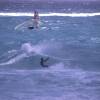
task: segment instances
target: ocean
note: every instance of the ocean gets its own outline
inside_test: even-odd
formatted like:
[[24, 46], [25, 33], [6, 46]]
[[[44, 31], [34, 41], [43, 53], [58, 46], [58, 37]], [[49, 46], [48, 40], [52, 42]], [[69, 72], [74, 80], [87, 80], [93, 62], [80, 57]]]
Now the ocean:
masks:
[[[0, 3], [0, 60], [0, 100], [99, 100], [100, 96], [100, 26], [100, 11], [99, 2], [81, 2], [75, 3], [72, 2], [68, 3], [60, 2], [61, 3], [53, 2], [46, 2], [48, 3], [42, 2], [40, 5], [40, 2], [33, 3], [27, 2], [21, 3], [7, 2], [9, 3], [2, 2], [4, 3]], [[40, 17], [40, 25], [39, 29], [30, 30], [27, 28], [33, 16], [34, 9], [38, 10]], [[46, 63], [49, 67], [45, 68], [40, 65], [40, 61], [41, 57], [45, 58], [49, 57], [49, 59]]]

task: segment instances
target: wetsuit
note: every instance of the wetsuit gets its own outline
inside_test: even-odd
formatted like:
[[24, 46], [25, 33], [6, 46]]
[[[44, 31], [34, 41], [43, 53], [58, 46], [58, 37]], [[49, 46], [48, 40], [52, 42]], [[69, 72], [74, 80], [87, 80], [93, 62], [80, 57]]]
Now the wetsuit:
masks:
[[49, 66], [45, 64], [44, 65], [45, 61], [46, 63], [49, 58], [45, 59], [41, 58], [40, 65], [43, 67], [47, 67]]
[[37, 11], [34, 11], [34, 16], [32, 20], [34, 24], [34, 25], [28, 27], [28, 29], [32, 30], [32, 29], [40, 27], [39, 26], [39, 15]]

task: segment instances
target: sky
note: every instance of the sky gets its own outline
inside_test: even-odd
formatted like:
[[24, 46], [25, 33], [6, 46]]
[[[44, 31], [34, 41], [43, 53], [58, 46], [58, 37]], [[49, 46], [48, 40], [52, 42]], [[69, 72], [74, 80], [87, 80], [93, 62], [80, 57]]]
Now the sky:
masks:
[[18, 3], [16, 2], [20, 3], [23, 2], [21, 3], [28, 2], [35, 1], [48, 2], [54, 2], [52, 1], [56, 2], [54, 1], [59, 2], [70, 2], [68, 1], [73, 2], [73, 1], [76, 2], [94, 2], [99, 1], [100, 3], [100, 0], [0, 0], [0, 3], [4, 3], [13, 2]]
[[24, 1], [59, 1], [57, 2], [66, 1], [100, 1], [100, 0], [0, 0], [2, 2], [3, 1], [7, 2], [5, 1], [11, 1], [15, 2], [13, 1], [17, 2], [15, 1], [21, 1], [19, 2]]

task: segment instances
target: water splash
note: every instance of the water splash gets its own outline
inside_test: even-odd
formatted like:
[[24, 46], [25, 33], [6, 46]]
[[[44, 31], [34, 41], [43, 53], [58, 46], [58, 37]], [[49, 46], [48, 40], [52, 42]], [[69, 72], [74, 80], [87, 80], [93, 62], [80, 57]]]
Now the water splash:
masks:
[[[56, 60], [60, 61], [64, 61], [73, 60], [71, 59], [62, 58], [52, 54], [52, 51], [53, 53], [54, 49], [56, 50], [57, 49], [58, 50], [57, 46], [58, 48], [57, 44], [53, 44], [53, 45], [49, 43], [42, 43], [34, 45], [33, 45], [30, 43], [25, 43], [23, 44], [22, 44], [21, 48], [19, 50], [15, 50], [17, 55], [15, 55], [11, 56], [10, 60], [7, 61], [0, 64], [1, 65], [7, 65], [15, 63], [27, 57], [38, 55], [40, 56], [49, 57]], [[11, 49], [10, 55], [14, 54], [13, 53]], [[60, 44], [59, 47], [60, 49]], [[8, 54], [9, 56], [9, 51]], [[7, 54], [6, 55], [7, 57]]]

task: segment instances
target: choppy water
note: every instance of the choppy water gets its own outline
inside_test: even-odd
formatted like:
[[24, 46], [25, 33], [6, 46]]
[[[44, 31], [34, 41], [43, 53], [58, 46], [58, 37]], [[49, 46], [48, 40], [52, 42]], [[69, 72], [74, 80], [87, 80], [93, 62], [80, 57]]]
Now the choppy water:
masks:
[[[4, 71], [0, 72], [0, 83], [1, 87], [0, 90], [1, 92], [0, 99], [7, 100], [11, 99], [12, 100], [29, 100], [33, 99], [38, 100], [64, 100], [68, 99], [73, 100], [99, 100], [100, 88], [100, 84], [99, 86], [100, 80], [100, 73], [94, 72], [84, 71], [80, 69], [78, 69], [62, 68], [63, 64], [57, 64], [59, 65], [55, 65], [51, 68], [39, 70], [22, 70], [6, 71], [8, 72]], [[60, 70], [54, 70], [55, 67]]]
[[[8, 13], [0, 12], [0, 24], [1, 22], [0, 31], [0, 100], [57, 100], [99, 100], [100, 96], [100, 39], [100, 30], [99, 25], [100, 27], [100, 13], [96, 12], [90, 13], [91, 12], [83, 13], [84, 12], [74, 14], [70, 13], [70, 14], [64, 12], [62, 13], [57, 12], [48, 14], [49, 13], [41, 13], [40, 20], [41, 18], [41, 25], [39, 29], [31, 30], [28, 29], [26, 24], [20, 26], [23, 22], [25, 23], [32, 18], [32, 13], [18, 13], [16, 14], [13, 10], [13, 13]], [[47, 57], [47, 56], [51, 57], [47, 63], [50, 66], [47, 68], [42, 68], [40, 65], [40, 58], [43, 57]], [[18, 16], [17, 18], [17, 14], [19, 14]]]

